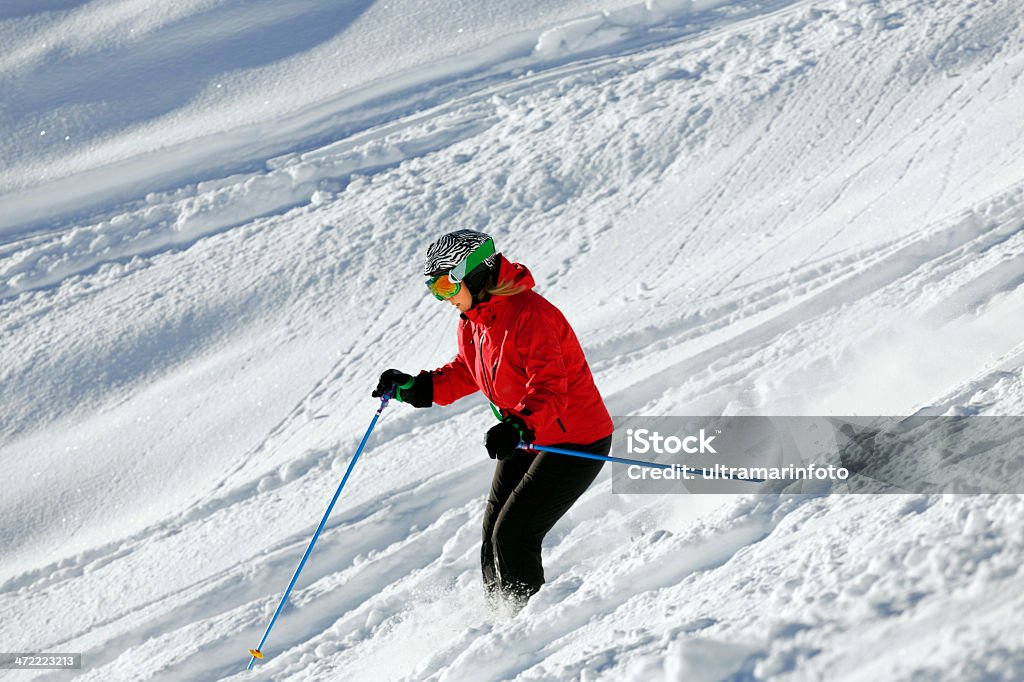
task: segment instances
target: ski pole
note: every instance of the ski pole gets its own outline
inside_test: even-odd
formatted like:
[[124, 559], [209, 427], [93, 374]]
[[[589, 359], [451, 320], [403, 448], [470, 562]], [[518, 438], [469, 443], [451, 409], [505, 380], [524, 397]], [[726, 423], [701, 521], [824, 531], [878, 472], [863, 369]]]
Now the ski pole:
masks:
[[[600, 455], [551, 446], [538, 446], [520, 442], [518, 448], [523, 449], [556, 453], [590, 459], [599, 460], [663, 469], [673, 469], [682, 465], [668, 464], [611, 456]], [[725, 478], [733, 480], [759, 483], [763, 483], [765, 479], [755, 478], [743, 478], [727, 475], [723, 473], [716, 478]], [[685, 467], [692, 473], [707, 478], [702, 468]]]
[[270, 632], [282, 610], [316, 542], [326, 523], [328, 518], [344, 487], [378, 420], [391, 397], [390, 391], [381, 396], [381, 403], [359, 445], [340, 483], [307, 547], [275, 612], [257, 648], [247, 650], [252, 655], [246, 670], [251, 670], [255, 660], [265, 658], [262, 649]]

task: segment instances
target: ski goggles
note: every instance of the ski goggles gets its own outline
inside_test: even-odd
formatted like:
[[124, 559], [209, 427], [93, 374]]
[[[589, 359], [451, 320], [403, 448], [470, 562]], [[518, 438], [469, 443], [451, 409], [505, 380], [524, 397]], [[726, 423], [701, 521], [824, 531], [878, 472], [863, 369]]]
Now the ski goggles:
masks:
[[456, 295], [461, 289], [461, 282], [451, 280], [450, 273], [446, 273], [432, 277], [427, 280], [427, 287], [437, 300], [446, 300]]

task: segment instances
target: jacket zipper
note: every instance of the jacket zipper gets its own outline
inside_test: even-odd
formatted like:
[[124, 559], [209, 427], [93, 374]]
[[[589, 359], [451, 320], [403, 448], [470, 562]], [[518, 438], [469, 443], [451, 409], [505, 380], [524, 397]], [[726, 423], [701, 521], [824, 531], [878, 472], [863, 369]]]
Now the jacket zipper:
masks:
[[485, 387], [484, 388], [484, 392], [489, 401], [493, 403], [493, 390], [488, 380], [487, 373], [483, 358], [483, 354], [482, 333], [477, 338], [477, 350], [481, 372]]
[[[483, 339], [481, 334], [475, 337], [480, 369], [484, 384], [484, 394], [493, 405], [493, 387], [488, 380], [487, 372], [483, 357]], [[563, 433], [568, 433], [560, 418], [556, 418], [556, 422]], [[492, 366], [491, 381], [496, 376], [496, 372], [498, 361], [495, 361]]]

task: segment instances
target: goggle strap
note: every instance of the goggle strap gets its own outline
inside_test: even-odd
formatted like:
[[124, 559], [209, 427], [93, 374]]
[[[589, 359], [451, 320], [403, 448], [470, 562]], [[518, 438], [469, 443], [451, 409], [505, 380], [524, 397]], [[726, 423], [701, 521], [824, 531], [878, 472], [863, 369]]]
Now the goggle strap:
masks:
[[495, 253], [495, 249], [493, 240], [489, 238], [468, 255], [464, 260], [453, 268], [449, 274], [449, 278], [454, 282], [459, 282], [463, 280], [466, 275], [476, 269], [478, 266]]

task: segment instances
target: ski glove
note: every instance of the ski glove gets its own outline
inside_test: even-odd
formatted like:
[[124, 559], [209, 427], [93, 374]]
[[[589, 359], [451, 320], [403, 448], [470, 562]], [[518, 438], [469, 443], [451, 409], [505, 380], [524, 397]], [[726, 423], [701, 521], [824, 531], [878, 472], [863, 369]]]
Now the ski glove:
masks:
[[504, 416], [503, 421], [489, 429], [484, 438], [484, 443], [489, 456], [493, 459], [502, 460], [509, 458], [513, 455], [520, 441], [531, 443], [534, 439], [534, 434], [520, 417], [513, 415]]
[[381, 374], [377, 387], [372, 393], [372, 397], [381, 397], [394, 387], [393, 398], [419, 408], [431, 407], [433, 403], [433, 386], [432, 375], [427, 371], [422, 371], [415, 377], [395, 369], [388, 369]]

